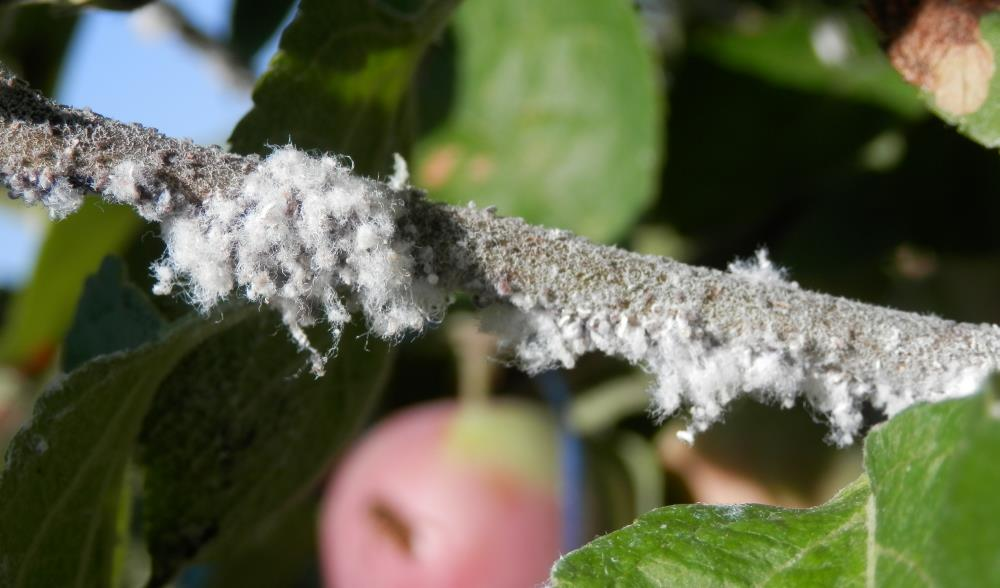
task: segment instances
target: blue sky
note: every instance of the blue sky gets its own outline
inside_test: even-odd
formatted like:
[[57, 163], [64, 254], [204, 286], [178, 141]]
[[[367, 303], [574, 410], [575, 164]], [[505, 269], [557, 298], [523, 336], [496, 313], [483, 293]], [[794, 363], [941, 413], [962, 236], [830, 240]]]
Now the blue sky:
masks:
[[[252, 107], [249, 93], [226, 85], [201, 56], [173, 35], [152, 38], [142, 33], [130, 13], [94, 10], [85, 12], [70, 48], [56, 95], [58, 101], [78, 107], [90, 107], [93, 111], [117, 119], [153, 127], [168, 135], [190, 138], [199, 143], [225, 143], [233, 126]], [[29, 277], [44, 230], [44, 223], [32, 222], [13, 207], [0, 207], [0, 287], [11, 287]], [[218, 35], [227, 34], [232, 0], [171, 0], [191, 21], [207, 32]], [[277, 47], [275, 37], [259, 54], [254, 68], [261, 71]]]
[[[96, 112], [118, 119], [154, 127], [169, 135], [188, 137], [202, 143], [224, 143], [233, 126], [251, 106], [250, 95], [226, 85], [199, 55], [174, 36], [154, 38], [142, 34], [130, 13], [91, 10], [84, 17], [70, 50], [57, 95], [60, 101], [78, 107], [88, 106]], [[173, 0], [173, 4], [178, 7], [199, 27], [213, 35], [226, 35], [232, 0]], [[262, 53], [273, 53], [276, 40]]]

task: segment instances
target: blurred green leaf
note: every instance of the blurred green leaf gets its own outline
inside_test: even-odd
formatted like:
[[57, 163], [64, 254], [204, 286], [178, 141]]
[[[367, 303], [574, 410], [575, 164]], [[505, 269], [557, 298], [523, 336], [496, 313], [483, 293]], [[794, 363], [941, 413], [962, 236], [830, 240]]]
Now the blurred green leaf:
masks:
[[[766, 244], [777, 262], [791, 270], [793, 278], [805, 287], [918, 312], [935, 312], [953, 319], [996, 322], [1000, 309], [986, 261], [1000, 252], [1000, 233], [994, 230], [1000, 173], [995, 154], [955, 132], [934, 116], [909, 117], [896, 110], [823, 86], [813, 86], [762, 74], [739, 61], [739, 49], [770, 33], [774, 21], [792, 22], [792, 16], [771, 16], [758, 12], [760, 18], [726, 31], [717, 25], [691, 34], [692, 51], [672, 69], [669, 153], [661, 192], [684, 196], [662, 198], [654, 220], [674, 227], [685, 241], [688, 261], [719, 267]], [[939, 266], [953, 284], [946, 286], [944, 275], [908, 284], [906, 298], [897, 295], [899, 280], [893, 269], [894, 254], [903, 243], [924, 249], [955, 262], [970, 254], [982, 263], [965, 277], [977, 277], [974, 285]], [[787, 53], [752, 61], [753, 67], [772, 65], [780, 71], [785, 63], [816, 62], [815, 52], [803, 29], [800, 43], [787, 45]], [[713, 53], [715, 36], [731, 35], [731, 56]], [[816, 9], [795, 8], [791, 15], [819, 15]], [[942, 289], [965, 293], [965, 297], [938, 295]], [[982, 304], [962, 304], [975, 295]], [[918, 93], [911, 87], [908, 92], [919, 101]], [[843, 15], [838, 10], [821, 14]]]
[[278, 52], [254, 91], [254, 108], [238, 124], [230, 140], [236, 152], [266, 152], [267, 145], [281, 145], [290, 141], [300, 148], [331, 151], [351, 156], [358, 172], [373, 175], [388, 168], [393, 151], [404, 150], [397, 122], [414, 73], [426, 47], [441, 31], [457, 0], [423, 0], [405, 11], [387, 0], [330, 2], [319, 0], [303, 0], [293, 21], [284, 32]]
[[[149, 469], [148, 537], [154, 558], [154, 584], [163, 583], [188, 561], [208, 561], [217, 572], [216, 585], [241, 585], [241, 577], [290, 584], [314, 539], [312, 524], [302, 524], [310, 511], [309, 492], [315, 490], [338, 453], [367, 418], [389, 373], [390, 355], [383, 345], [345, 335], [322, 380], [292, 377], [304, 368], [301, 358], [289, 341], [263, 337], [281, 328], [269, 315], [213, 351], [191, 359], [187, 377], [180, 371], [164, 389], [145, 429], [143, 454]], [[349, 154], [358, 172], [373, 174], [385, 168], [393, 151], [404, 149], [399, 120], [413, 76], [426, 48], [441, 30], [457, 0], [389, 0], [329, 2], [303, 0], [292, 23], [284, 30], [278, 52], [254, 92], [254, 109], [237, 125], [230, 140], [237, 152], [265, 152], [266, 146], [291, 141], [301, 148]], [[281, 463], [281, 475], [268, 475], [260, 468]]]
[[[987, 147], [1000, 147], [1000, 76], [995, 73], [996, 54], [1000, 51], [1000, 11], [993, 9], [979, 17], [979, 32], [985, 47], [991, 54], [987, 92], [984, 102], [972, 112], [965, 114], [956, 114], [943, 107], [930, 92], [923, 92], [929, 106], [941, 117], [957, 127], [964, 134]], [[965, 68], [969, 70], [963, 83], [973, 88], [978, 85], [981, 66], [970, 62], [954, 62], [946, 65], [953, 71]], [[963, 87], [962, 91], [971, 93], [975, 91]], [[963, 98], [971, 101], [975, 98]]]
[[[664, 198], [658, 203], [658, 217], [676, 228], [682, 237], [689, 239], [695, 263], [722, 265], [777, 236], [817, 199], [854, 217], [859, 214], [843, 203], [854, 194], [844, 186], [858, 177], [857, 162], [859, 152], [875, 136], [902, 123], [897, 115], [863, 102], [840, 100], [826, 95], [774, 84], [754, 75], [732, 70], [697, 54], [677, 64], [673, 73], [668, 150], [671, 154], [662, 176]], [[880, 232], [863, 233], [835, 248], [816, 238], [815, 244], [830, 256], [864, 248], [884, 237]], [[875, 197], [884, 194], [867, 192], [858, 204], [874, 206], [884, 202]], [[879, 223], [894, 221], [880, 217]]]
[[130, 11], [148, 4], [155, 0], [0, 0], [0, 6], [7, 4], [30, 3], [49, 4], [54, 5], [60, 8], [72, 7], [81, 8], [98, 8], [110, 10]]
[[457, 12], [454, 28], [457, 51], [457, 86], [452, 113], [444, 126], [421, 142], [416, 150], [415, 183], [429, 190], [434, 198], [462, 205], [472, 199], [483, 205], [498, 205], [503, 214], [522, 216], [530, 221], [569, 229], [598, 240], [618, 239], [656, 195], [655, 181], [662, 145], [663, 92], [650, 47], [646, 46], [638, 16], [629, 2], [621, 0], [582, 1], [578, 0], [468, 0]]
[[654, 443], [650, 439], [630, 431], [624, 430], [617, 433], [615, 441], [618, 457], [628, 473], [633, 495], [634, 509], [637, 516], [663, 505], [666, 494], [666, 479], [661, 460]]
[[78, 18], [73, 11], [60, 10], [56, 7], [33, 5], [27, 6], [11, 5], [0, 0], [0, 60], [36, 88], [49, 96], [53, 93], [64, 58], [73, 36]]
[[108, 204], [95, 199], [89, 199], [77, 213], [52, 225], [42, 247], [32, 278], [13, 300], [0, 333], [0, 362], [15, 363], [29, 370], [42, 368], [69, 328], [85, 278], [96, 270], [105, 256], [123, 249], [143, 224], [141, 220], [131, 209], [124, 206]]
[[[182, 357], [207, 338], [235, 324], [247, 311], [230, 313], [227, 321], [190, 319], [178, 322], [158, 335], [149, 330], [146, 343], [128, 352], [101, 356], [72, 372], [38, 399], [31, 422], [17, 434], [8, 449], [0, 485], [0, 585], [12, 588], [62, 586], [108, 586], [120, 570], [116, 545], [123, 530], [121, 501], [125, 470], [149, 406], [160, 383]], [[106, 273], [98, 279], [109, 280], [100, 287], [113, 288], [118, 277]]]
[[155, 0], [49, 0], [55, 3], [67, 3], [75, 6], [100, 8], [110, 10], [130, 11], [141, 7], [154, 1]]
[[672, 506], [654, 511], [630, 526], [599, 539], [561, 559], [552, 571], [555, 586], [767, 585], [772, 586], [902, 586], [925, 585], [956, 586], [992, 586], [1000, 584], [1000, 527], [989, 523], [1000, 519], [1000, 500], [996, 492], [1000, 479], [994, 460], [1000, 449], [1000, 378], [994, 377], [982, 392], [972, 397], [910, 408], [870, 433], [864, 447], [867, 473], [822, 507], [800, 510], [754, 505], [713, 506], [701, 505]]
[[602, 382], [577, 394], [573, 399], [567, 414], [568, 423], [574, 431], [582, 435], [592, 435], [614, 429], [620, 421], [627, 417], [642, 413], [648, 409], [650, 400], [648, 391], [652, 383], [652, 378], [644, 373], [636, 371], [625, 375]]
[[[367, 348], [355, 342], [358, 330], [346, 332], [336, 358], [328, 364], [326, 377], [313, 378], [304, 373], [305, 359], [290, 340], [275, 314], [263, 312], [202, 346], [179, 365], [160, 388], [143, 429], [141, 458], [146, 468], [146, 496], [144, 511], [149, 548], [153, 559], [152, 587], [163, 585], [189, 560], [209, 561], [237, 557], [259, 544], [258, 539], [284, 524], [282, 519], [317, 488], [333, 459], [364, 423], [381, 389], [389, 359], [386, 345], [369, 341]], [[322, 341], [323, 333], [313, 332], [310, 339]]]
[[307, 581], [319, 572], [316, 566], [318, 547], [316, 524], [319, 516], [319, 497], [313, 499], [301, 501], [284, 514], [279, 525], [266, 529], [263, 534], [250, 538], [238, 555], [218, 562], [212, 568], [206, 588], [245, 588], [249, 586], [311, 586], [317, 583]]
[[633, 473], [621, 454], [620, 439], [613, 435], [602, 435], [585, 440], [586, 475], [582, 526], [581, 540], [619, 529], [635, 520], [641, 513], [637, 510], [640, 506], [638, 502], [637, 482], [641, 482], [633, 478]]
[[727, 29], [715, 28], [696, 37], [692, 42], [694, 51], [732, 69], [757, 76], [772, 83], [806, 91], [832, 95], [885, 108], [905, 117], [916, 117], [927, 111], [912, 88], [906, 84], [893, 69], [877, 42], [877, 33], [860, 10], [819, 10], [800, 7], [772, 15], [762, 15], [743, 25]]
[[295, 0], [234, 0], [231, 18], [230, 46], [236, 55], [245, 62], [249, 62], [260, 50], [276, 31], [295, 3]]
[[627, 586], [631, 587], [737, 585], [774, 586], [825, 586], [854, 585], [850, 578], [860, 579], [864, 572], [865, 522], [864, 510], [869, 493], [863, 477], [821, 508], [800, 511], [757, 505], [712, 506], [700, 505], [666, 507], [640, 517], [636, 523], [599, 539], [559, 560], [553, 572], [554, 586]]
[[875, 572], [880, 585], [895, 586], [931, 585], [942, 586], [1000, 586], [1000, 493], [1000, 470], [997, 466], [997, 457], [1000, 453], [1000, 377], [994, 376], [977, 396], [908, 410], [870, 434], [865, 444], [865, 462], [873, 488], [876, 519], [874, 526], [877, 560]]
[[[774, 211], [792, 222], [772, 232], [771, 249], [779, 263], [792, 269], [793, 278], [805, 287], [917, 312], [935, 312], [952, 320], [1000, 322], [1000, 307], [996, 304], [1000, 275], [997, 264], [988, 262], [1000, 252], [1000, 233], [994, 229], [1000, 203], [995, 196], [1000, 190], [1000, 168], [997, 164], [997, 154], [963, 137], [933, 116], [905, 130], [906, 157], [890, 172], [817, 174], [808, 186], [812, 202]], [[912, 247], [938, 255], [939, 263], [925, 279], [906, 278], [898, 272], [900, 250]], [[959, 273], [950, 267], [971, 265], [974, 259], [978, 266]], [[805, 193], [807, 188], [794, 184], [787, 189]], [[794, 178], [804, 184], [809, 179]], [[905, 295], [900, 287], [906, 282]]]
[[64, 372], [70, 372], [87, 361], [101, 355], [132, 349], [153, 338], [164, 327], [164, 321], [156, 309], [143, 292], [126, 281], [124, 267], [121, 259], [108, 256], [102, 263], [96, 275], [87, 278], [73, 323], [68, 332], [62, 354], [62, 367]]

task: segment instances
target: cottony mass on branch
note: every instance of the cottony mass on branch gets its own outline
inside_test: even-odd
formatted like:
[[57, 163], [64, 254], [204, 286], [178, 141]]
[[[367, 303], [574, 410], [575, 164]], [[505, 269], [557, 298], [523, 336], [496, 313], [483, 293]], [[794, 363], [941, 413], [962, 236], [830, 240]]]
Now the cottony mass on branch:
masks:
[[687, 410], [690, 436], [720, 419], [727, 404], [742, 394], [789, 407], [801, 397], [829, 422], [834, 443], [848, 444], [863, 424], [861, 409], [866, 402], [890, 415], [911, 404], [968, 394], [1000, 363], [1000, 327], [965, 324], [877, 307], [799, 289], [760, 253], [755, 261], [735, 263], [727, 273], [599, 245], [564, 231], [535, 226], [482, 209], [435, 204], [406, 184], [405, 167], [397, 163], [397, 174], [386, 182], [355, 176], [346, 157], [310, 155], [290, 147], [278, 148], [269, 157], [240, 156], [159, 135], [156, 131], [52, 103], [7, 73], [0, 74], [0, 174], [13, 195], [47, 206], [55, 218], [74, 211], [86, 191], [133, 206], [143, 217], [160, 223], [167, 253], [153, 268], [160, 295], [179, 289], [200, 311], [237, 296], [278, 308], [296, 344], [310, 353], [313, 371], [320, 373], [329, 351], [312, 348], [303, 328], [323, 320], [336, 337], [353, 312], [360, 311], [373, 335], [393, 340], [439, 321], [454, 292], [465, 292], [483, 307], [483, 327], [498, 334], [518, 365], [532, 374], [555, 366], [572, 367], [581, 354], [597, 351], [626, 360], [657, 376], [651, 393], [653, 412], [660, 417]]

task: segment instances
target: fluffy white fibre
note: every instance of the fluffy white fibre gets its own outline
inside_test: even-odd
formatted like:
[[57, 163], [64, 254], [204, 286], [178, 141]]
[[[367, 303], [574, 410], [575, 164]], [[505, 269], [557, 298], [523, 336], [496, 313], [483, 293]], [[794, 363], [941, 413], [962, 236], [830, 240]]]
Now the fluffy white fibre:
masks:
[[937, 377], [902, 387], [888, 372], [882, 381], [855, 382], [846, 373], [833, 369], [818, 376], [808, 371], [805, 345], [791, 346], [765, 336], [722, 341], [701, 327], [696, 317], [672, 317], [663, 309], [639, 319], [600, 313], [555, 314], [539, 309], [525, 311], [505, 305], [495, 305], [485, 312], [483, 328], [500, 336], [502, 344], [515, 353], [518, 365], [533, 374], [558, 366], [571, 369], [580, 355], [595, 351], [629, 360], [657, 378], [652, 392], [651, 412], [661, 420], [685, 408], [690, 422], [681, 439], [689, 441], [723, 417], [726, 406], [735, 398], [745, 395], [790, 409], [801, 394], [816, 413], [824, 416], [831, 428], [830, 440], [838, 445], [850, 444], [863, 424], [862, 401], [868, 399], [874, 407], [891, 416], [916, 402], [933, 401], [973, 393], [990, 370], [986, 367], [943, 372]]
[[[154, 292], [166, 295], [179, 283], [192, 303], [206, 311], [238, 288], [248, 300], [273, 306], [279, 311], [297, 345], [311, 354], [313, 373], [322, 373], [325, 355], [311, 345], [303, 329], [321, 319], [328, 324], [336, 340], [354, 307], [365, 313], [370, 330], [380, 338], [395, 339], [408, 331], [421, 329], [430, 320], [436, 320], [446, 305], [446, 294], [427, 283], [411, 254], [412, 245], [396, 233], [397, 216], [404, 207], [399, 195], [355, 174], [340, 160], [327, 156], [316, 158], [292, 148], [281, 148], [261, 163], [246, 179], [238, 196], [208, 199], [200, 208], [165, 215], [161, 220], [168, 254], [152, 269], [158, 282]], [[130, 200], [143, 180], [143, 172], [127, 162], [119, 165], [112, 174], [109, 191], [121, 200]], [[406, 179], [403, 171], [398, 177], [401, 188]], [[150, 216], [157, 217], [155, 209], [146, 211]]]
[[8, 178], [11, 193], [17, 195], [28, 205], [39, 203], [45, 206], [51, 219], [56, 220], [63, 218], [74, 212], [82, 205], [83, 199], [82, 192], [73, 187], [67, 179], [49, 167], [11, 174]]
[[115, 166], [112, 170], [107, 179], [106, 193], [113, 198], [123, 203], [135, 206], [139, 204], [141, 197], [141, 187], [150, 184], [150, 174], [141, 163], [131, 161], [124, 161]]
[[[662, 419], [684, 409], [690, 422], [680, 437], [688, 442], [723, 417], [726, 405], [743, 394], [764, 402], [791, 408], [801, 396], [816, 414], [825, 417], [831, 429], [830, 440], [838, 445], [850, 444], [863, 425], [862, 407], [866, 401], [889, 416], [915, 403], [972, 394], [991, 369], [991, 365], [942, 367], [916, 381], [892, 368], [877, 367], [875, 379], [862, 382], [840, 367], [839, 346], [833, 341], [828, 351], [819, 352], [807, 332], [792, 340], [780, 338], [766, 329], [730, 337], [707, 323], [694, 306], [690, 310], [658, 302], [641, 312], [580, 307], [574, 310], [547, 308], [531, 297], [514, 294], [483, 312], [483, 328], [500, 336], [501, 344], [513, 353], [519, 366], [532, 374], [556, 367], [573, 368], [577, 358], [591, 351], [622, 358], [655, 376], [651, 408], [654, 415]], [[764, 250], [752, 261], [735, 263], [728, 268], [754, 291], [775, 287], [798, 290], [797, 284], [784, 280], [784, 272], [772, 264]], [[881, 342], [882, 352], [891, 354], [896, 343], [891, 332]]]
[[729, 264], [728, 271], [733, 274], [757, 283], [776, 285], [784, 285], [790, 287], [798, 288], [798, 283], [788, 281], [787, 270], [776, 265], [770, 260], [767, 248], [760, 248], [753, 258], [737, 260]]
[[[396, 339], [441, 318], [449, 299], [433, 269], [433, 253], [427, 247], [417, 250], [397, 229], [409, 176], [405, 160], [396, 155], [396, 168], [387, 185], [355, 175], [345, 162], [332, 156], [314, 157], [290, 147], [276, 150], [245, 177], [237, 194], [212, 195], [197, 205], [175, 198], [158, 180], [158, 173], [150, 164], [132, 160], [120, 161], [93, 186], [112, 200], [133, 206], [145, 219], [160, 222], [167, 253], [153, 268], [155, 294], [168, 295], [178, 286], [191, 303], [205, 312], [237, 291], [250, 301], [276, 308], [297, 345], [310, 354], [312, 371], [321, 375], [328, 351], [317, 350], [309, 341], [305, 329], [321, 320], [329, 326], [335, 342], [356, 309], [364, 314], [372, 334], [384, 339]], [[21, 171], [1, 170], [13, 192], [29, 204], [43, 203], [53, 218], [61, 218], [78, 209], [84, 195], [70, 184], [64, 173], [74, 155], [70, 148], [55, 167]]]
[[[457, 224], [418, 226], [430, 219], [408, 215], [407, 170], [401, 158], [387, 184], [359, 177], [340, 158], [311, 156], [291, 148], [280, 149], [264, 160], [243, 160], [236, 171], [231, 160], [205, 167], [198, 152], [181, 155], [167, 150], [90, 174], [73, 171], [79, 154], [72, 145], [34, 169], [20, 169], [17, 161], [3, 163], [0, 172], [14, 195], [45, 204], [56, 219], [74, 211], [82, 201], [79, 184], [135, 207], [145, 218], [160, 222], [168, 253], [153, 267], [157, 295], [179, 289], [204, 312], [234, 294], [278, 310], [296, 344], [310, 354], [313, 372], [321, 374], [328, 351], [315, 348], [305, 328], [323, 321], [336, 339], [355, 311], [363, 312], [372, 335], [393, 340], [441, 318], [449, 300], [447, 288], [464, 287], [480, 301], [501, 300], [485, 312], [484, 328], [497, 332], [529, 373], [557, 366], [572, 367], [579, 356], [594, 351], [624, 359], [657, 376], [652, 392], [654, 412], [662, 417], [684, 408], [690, 417], [687, 439], [722, 417], [726, 405], [740, 394], [789, 407], [801, 398], [829, 421], [834, 442], [848, 444], [863, 425], [861, 410], [866, 402], [890, 415], [912, 404], [972, 393], [986, 373], [1000, 364], [1000, 327], [952, 323], [802, 291], [761, 251], [752, 259], [731, 264], [727, 273], [600, 247], [563, 232], [496, 217], [491, 209], [447, 209]], [[192, 162], [171, 179], [163, 173], [171, 158]], [[215, 186], [226, 193], [204, 194]]]

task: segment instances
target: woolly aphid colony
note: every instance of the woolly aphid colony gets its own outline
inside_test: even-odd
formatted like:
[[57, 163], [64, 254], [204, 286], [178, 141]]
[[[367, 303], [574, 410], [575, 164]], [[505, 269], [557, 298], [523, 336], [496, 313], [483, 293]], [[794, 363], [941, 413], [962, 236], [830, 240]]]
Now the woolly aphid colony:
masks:
[[[398, 228], [407, 176], [405, 162], [397, 155], [396, 172], [387, 185], [353, 174], [349, 159], [329, 156], [313, 157], [291, 147], [279, 148], [246, 175], [237, 193], [206, 199], [197, 206], [174, 196], [155, 179], [155, 170], [138, 161], [126, 160], [116, 164], [98, 188], [109, 199], [133, 206], [145, 219], [159, 222], [166, 247], [165, 257], [151, 268], [157, 281], [153, 293], [166, 295], [178, 288], [195, 307], [205, 313], [237, 289], [250, 302], [265, 304], [277, 309], [296, 344], [310, 354], [312, 372], [321, 376], [327, 358], [335, 349], [319, 351], [311, 345], [303, 329], [323, 319], [336, 340], [355, 309], [362, 311], [373, 334], [390, 341], [440, 319], [448, 298], [428, 266], [429, 250], [417, 251]], [[57, 172], [65, 166], [59, 164], [36, 171], [7, 173], [10, 190], [29, 204], [41, 202], [55, 220], [78, 210], [84, 194]]]
[[599, 352], [624, 359], [656, 376], [652, 411], [662, 417], [687, 408], [690, 420], [687, 438], [720, 418], [728, 402], [743, 394], [789, 407], [801, 397], [830, 422], [832, 441], [848, 444], [863, 424], [861, 411], [865, 401], [890, 415], [913, 403], [972, 393], [984, 376], [1000, 364], [1000, 330], [996, 326], [963, 324], [885, 309], [802, 290], [768, 260], [765, 251], [722, 272], [596, 245], [563, 231], [534, 226], [484, 210], [453, 208], [428, 204], [407, 187], [405, 163], [397, 157], [397, 172], [385, 183], [354, 175], [348, 158], [313, 156], [290, 147], [278, 148], [265, 158], [243, 157], [165, 137], [152, 130], [56, 105], [0, 72], [0, 180], [27, 203], [42, 202], [57, 219], [79, 208], [85, 190], [131, 205], [145, 218], [160, 223], [167, 253], [153, 268], [156, 294], [180, 293], [203, 312], [237, 292], [250, 301], [278, 309], [295, 343], [309, 354], [312, 371], [319, 374], [332, 350], [315, 349], [304, 328], [323, 321], [337, 338], [355, 310], [362, 313], [372, 334], [392, 341], [440, 320], [454, 290], [465, 290], [485, 301], [483, 327], [496, 333], [523, 369], [533, 373], [556, 366], [569, 367], [584, 353]]
[[[320, 375], [331, 350], [316, 350], [303, 329], [322, 320], [337, 338], [355, 310], [363, 313], [371, 333], [391, 341], [441, 319], [451, 295], [434, 272], [434, 251], [415, 243], [415, 229], [406, 217], [407, 198], [405, 162], [397, 157], [397, 171], [387, 184], [353, 175], [349, 160], [331, 156], [315, 157], [286, 146], [262, 160], [245, 175], [235, 193], [208, 198], [195, 205], [164, 190], [147, 165], [127, 159], [115, 165], [101, 187], [106, 197], [134, 206], [143, 217], [160, 223], [167, 253], [153, 268], [156, 294], [183, 293], [193, 305], [205, 312], [237, 290], [249, 301], [276, 307], [296, 344], [309, 354], [312, 371]], [[801, 393], [830, 423], [832, 441], [849, 444], [862, 425], [862, 400], [891, 414], [916, 401], [937, 399], [971, 392], [994, 363], [976, 363], [935, 370], [912, 382], [888, 371], [871, 381], [859, 381], [838, 365], [836, 342], [825, 352], [806, 336], [784, 340], [768, 329], [729, 336], [704, 324], [698, 310], [655, 303], [646, 313], [618, 313], [621, 300], [592, 291], [567, 293], [570, 302], [559, 307], [545, 306], [533, 295], [499, 290], [494, 304], [484, 312], [483, 327], [498, 334], [521, 367], [532, 374], [555, 366], [572, 367], [580, 355], [596, 351], [624, 359], [657, 376], [651, 411], [662, 418], [686, 407], [690, 421], [681, 438], [688, 439], [721, 418], [728, 402], [747, 393], [762, 401], [792, 406]], [[40, 172], [7, 173], [10, 188], [28, 202], [42, 202], [56, 219], [78, 208], [83, 195], [48, 167]], [[761, 250], [754, 259], [734, 263], [730, 267], [727, 287], [758, 292], [799, 291]], [[673, 264], [669, 270], [679, 283], [694, 284], [721, 272]], [[585, 240], [562, 235], [560, 241], [581, 252], [594, 246]], [[900, 313], [893, 320], [911, 321]]]
[[[311, 345], [303, 329], [322, 317], [337, 339], [354, 310], [362, 310], [372, 333], [384, 339], [396, 339], [409, 331], [421, 330], [429, 320], [439, 320], [446, 294], [430, 284], [437, 278], [431, 273], [420, 270], [412, 243], [402, 237], [396, 227], [404, 205], [400, 195], [406, 181], [405, 163], [397, 158], [397, 173], [389, 187], [352, 174], [348, 160], [328, 156], [312, 157], [289, 146], [275, 151], [247, 176], [237, 197], [209, 199], [198, 212], [148, 216], [160, 221], [168, 255], [153, 268], [157, 281], [154, 293], [168, 294], [179, 284], [192, 303], [205, 312], [237, 288], [251, 301], [270, 305], [278, 309], [295, 342], [312, 356], [312, 372], [322, 374], [326, 357], [332, 350], [321, 352]], [[130, 181], [142, 181], [128, 168], [129, 179], [111, 193], [117, 197], [128, 190]]]

